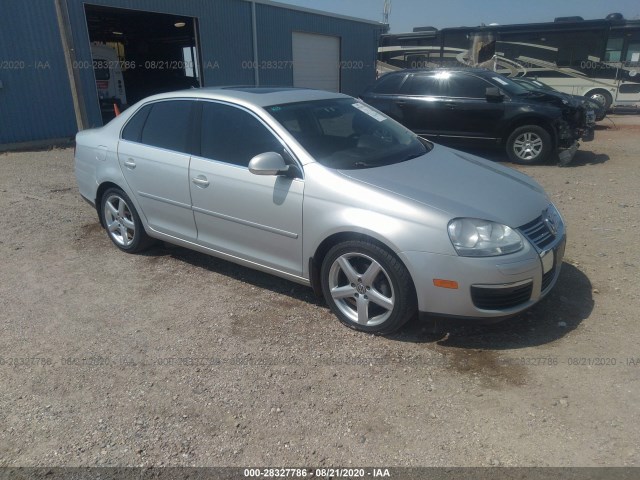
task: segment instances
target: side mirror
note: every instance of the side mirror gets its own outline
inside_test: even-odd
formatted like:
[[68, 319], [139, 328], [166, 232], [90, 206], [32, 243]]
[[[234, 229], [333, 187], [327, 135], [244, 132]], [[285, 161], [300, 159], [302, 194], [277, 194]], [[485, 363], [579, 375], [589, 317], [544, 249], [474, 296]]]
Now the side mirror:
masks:
[[489, 101], [493, 101], [498, 102], [503, 100], [504, 96], [501, 92], [499, 88], [495, 87], [487, 87], [485, 92], [486, 98]]
[[287, 174], [289, 167], [281, 155], [275, 152], [266, 152], [255, 156], [250, 161], [248, 167], [250, 172], [256, 175], [278, 175]]

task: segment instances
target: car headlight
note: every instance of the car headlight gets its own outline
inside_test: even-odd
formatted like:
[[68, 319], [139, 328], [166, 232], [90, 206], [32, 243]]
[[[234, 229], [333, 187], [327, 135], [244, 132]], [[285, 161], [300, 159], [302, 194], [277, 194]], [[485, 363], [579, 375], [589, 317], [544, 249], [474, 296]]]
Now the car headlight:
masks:
[[485, 220], [470, 218], [458, 218], [450, 221], [448, 225], [448, 234], [458, 254], [462, 256], [494, 256], [503, 255], [516, 252], [523, 248], [523, 240], [519, 233], [510, 227], [497, 223]]

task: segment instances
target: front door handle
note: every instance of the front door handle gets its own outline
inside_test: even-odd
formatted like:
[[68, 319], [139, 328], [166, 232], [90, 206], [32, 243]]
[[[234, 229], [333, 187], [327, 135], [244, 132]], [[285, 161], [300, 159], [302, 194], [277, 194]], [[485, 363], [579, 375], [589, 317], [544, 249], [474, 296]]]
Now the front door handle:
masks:
[[446, 108], [451, 109], [457, 109], [458, 105], [457, 103], [446, 103]]
[[134, 169], [136, 166], [136, 164], [134, 160], [130, 158], [124, 161], [125, 168], [126, 167], [130, 169]]
[[199, 175], [197, 176], [192, 178], [192, 182], [197, 186], [202, 187], [200, 188], [205, 188], [209, 186], [209, 182], [205, 176], [203, 175]]
[[407, 102], [405, 101], [397, 101], [395, 102], [398, 107], [403, 107], [407, 105]]

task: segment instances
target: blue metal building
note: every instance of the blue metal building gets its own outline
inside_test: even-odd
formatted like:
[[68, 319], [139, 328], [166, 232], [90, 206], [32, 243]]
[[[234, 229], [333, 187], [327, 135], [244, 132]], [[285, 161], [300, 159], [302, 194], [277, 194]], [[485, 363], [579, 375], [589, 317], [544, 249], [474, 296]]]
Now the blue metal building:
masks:
[[[73, 137], [78, 130], [102, 125], [105, 118], [101, 110], [100, 87], [91, 46], [96, 40], [116, 45], [123, 68], [132, 63], [129, 51], [138, 55], [137, 74], [132, 68], [124, 73], [128, 91], [140, 93], [157, 78], [169, 78], [166, 72], [184, 77], [183, 59], [168, 37], [172, 32], [160, 33], [156, 27], [165, 15], [170, 28], [187, 26], [192, 39], [191, 52], [198, 66], [187, 73], [200, 86], [233, 85], [272, 85], [319, 86], [313, 82], [326, 75], [327, 88], [358, 96], [375, 78], [377, 38], [384, 29], [384, 24], [261, 0], [91, 0], [90, 5], [82, 0], [3, 0], [3, 14], [0, 18], [0, 149], [25, 142], [50, 141]], [[155, 33], [153, 43], [140, 37], [147, 22]], [[157, 57], [162, 45], [174, 55], [167, 60]], [[176, 84], [166, 81], [154, 91], [175, 89]]]

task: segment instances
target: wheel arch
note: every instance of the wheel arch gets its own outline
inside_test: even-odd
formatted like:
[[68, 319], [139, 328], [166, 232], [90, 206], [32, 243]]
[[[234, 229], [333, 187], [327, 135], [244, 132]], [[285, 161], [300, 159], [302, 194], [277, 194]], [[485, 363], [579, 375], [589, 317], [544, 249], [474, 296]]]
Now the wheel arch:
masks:
[[408, 272], [413, 289], [413, 294], [417, 296], [415, 282], [411, 270], [405, 263], [392, 246], [373, 235], [368, 232], [344, 231], [340, 231], [327, 236], [315, 249], [312, 256], [308, 258], [309, 278], [312, 289], [317, 296], [323, 297], [320, 274], [323, 261], [330, 249], [337, 244], [347, 241], [358, 240], [372, 243], [385, 250], [399, 261]]
[[557, 148], [558, 140], [556, 131], [551, 122], [538, 116], [523, 116], [515, 119], [507, 125], [503, 132], [501, 140], [501, 145], [506, 146], [509, 137], [513, 132], [517, 128], [528, 125], [535, 125], [545, 129], [550, 136], [552, 141], [552, 146], [554, 150]]
[[104, 229], [105, 227], [101, 213], [101, 203], [103, 195], [108, 189], [113, 188], [121, 190], [128, 196], [137, 212], [145, 230], [148, 235], [149, 229], [146, 217], [139, 205], [135, 197], [127, 188], [123, 188], [123, 186], [109, 180], [104, 180], [98, 187], [96, 191], [95, 204], [96, 211], [98, 215], [100, 223]]
[[114, 183], [109, 181], [105, 181], [98, 186], [94, 203], [95, 205], [96, 211], [98, 215], [100, 223], [103, 228], [105, 227], [101, 212], [101, 208], [102, 198], [104, 194], [108, 189], [112, 188], [116, 188], [122, 190], [120, 186]]

